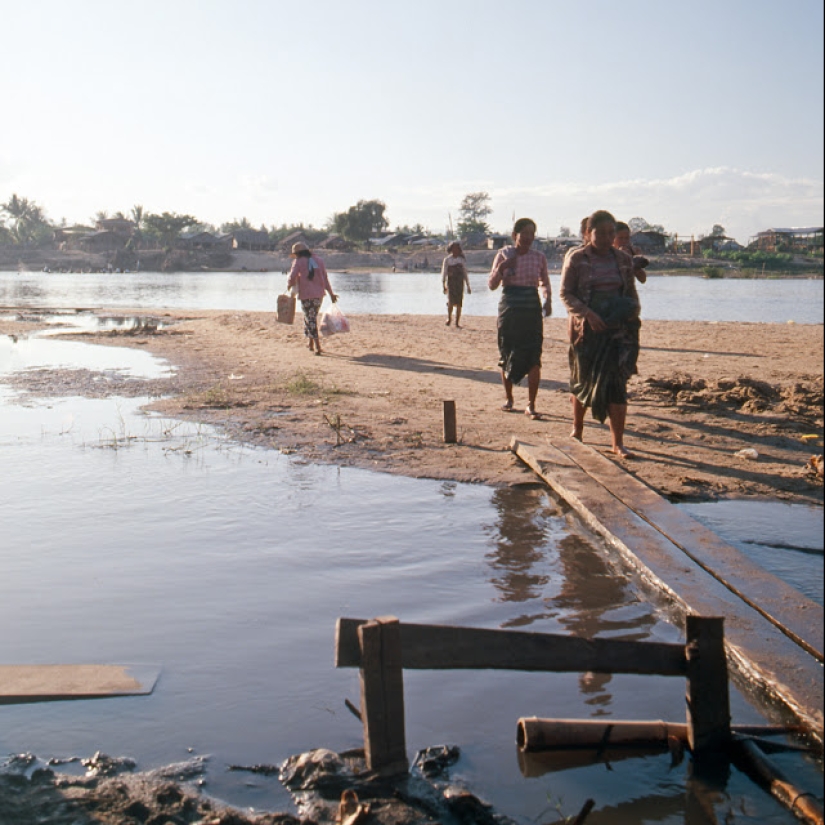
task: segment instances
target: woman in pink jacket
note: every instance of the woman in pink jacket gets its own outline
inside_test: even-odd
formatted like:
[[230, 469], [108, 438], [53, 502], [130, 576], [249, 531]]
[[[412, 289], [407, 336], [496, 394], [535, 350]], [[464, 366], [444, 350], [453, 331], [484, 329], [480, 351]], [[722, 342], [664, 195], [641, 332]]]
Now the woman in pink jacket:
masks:
[[298, 242], [293, 245], [290, 257], [295, 259], [288, 277], [288, 290], [297, 285], [298, 297], [301, 302], [304, 319], [304, 334], [308, 339], [308, 348], [320, 357], [321, 351], [318, 329], [318, 313], [326, 291], [328, 292], [332, 301], [337, 302], [337, 296], [330, 286], [325, 265], [321, 258], [312, 254], [305, 244]]

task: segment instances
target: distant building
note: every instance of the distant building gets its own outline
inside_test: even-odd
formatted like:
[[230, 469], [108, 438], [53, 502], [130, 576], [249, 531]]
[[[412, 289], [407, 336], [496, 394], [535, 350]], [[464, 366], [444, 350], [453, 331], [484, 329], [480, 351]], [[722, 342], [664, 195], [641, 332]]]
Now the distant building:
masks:
[[78, 244], [82, 250], [89, 252], [108, 253], [115, 252], [124, 248], [129, 239], [129, 236], [107, 230], [103, 230], [90, 233], [79, 239]]
[[508, 235], [496, 234], [489, 234], [486, 239], [487, 243], [487, 249], [494, 250], [500, 249], [511, 243], [512, 238]]
[[789, 252], [796, 251], [801, 252], [823, 249], [823, 227], [806, 227], [804, 228], [773, 228], [757, 233], [755, 243], [758, 250], [768, 252]]
[[115, 234], [122, 235], [129, 237], [133, 234], [136, 228], [135, 222], [121, 216], [110, 218], [101, 218], [96, 221], [96, 226], [98, 230], [111, 232]]
[[290, 253], [293, 245], [296, 243], [302, 243], [312, 248], [306, 235], [301, 230], [296, 230], [283, 238], [278, 244], [278, 248], [283, 252]]
[[263, 230], [241, 229], [231, 232], [232, 240], [232, 248], [236, 250], [261, 251], [266, 251], [272, 249], [272, 244], [268, 232]]
[[233, 235], [229, 233], [218, 235], [205, 231], [202, 232], [186, 233], [180, 236], [177, 242], [177, 246], [182, 249], [211, 251], [222, 250], [228, 250], [232, 248], [233, 240]]
[[643, 230], [635, 232], [631, 236], [631, 244], [644, 253], [659, 254], [666, 252], [667, 236], [663, 233], [652, 230]]

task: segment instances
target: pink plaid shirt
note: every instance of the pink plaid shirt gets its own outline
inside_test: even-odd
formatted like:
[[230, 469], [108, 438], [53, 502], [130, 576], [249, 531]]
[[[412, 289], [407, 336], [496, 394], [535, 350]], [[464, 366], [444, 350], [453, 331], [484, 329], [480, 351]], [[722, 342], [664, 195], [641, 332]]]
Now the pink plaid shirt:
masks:
[[[510, 245], [501, 249], [495, 257], [488, 282], [489, 288], [494, 291], [502, 282], [504, 286], [514, 286], [533, 287], [538, 289], [543, 303], [550, 297], [550, 285], [546, 258], [544, 254], [532, 249], [523, 255], [516, 255], [514, 246]], [[516, 274], [500, 276], [496, 274], [499, 263], [504, 259], [515, 255], [516, 265]]]

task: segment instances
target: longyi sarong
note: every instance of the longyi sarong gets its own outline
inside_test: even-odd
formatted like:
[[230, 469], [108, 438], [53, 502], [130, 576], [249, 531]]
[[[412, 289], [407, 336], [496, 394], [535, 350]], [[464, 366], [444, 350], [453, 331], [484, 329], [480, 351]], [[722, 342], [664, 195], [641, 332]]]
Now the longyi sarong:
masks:
[[541, 365], [543, 338], [542, 308], [537, 289], [533, 287], [509, 286], [503, 288], [502, 295], [499, 303], [497, 328], [498, 332], [499, 366], [503, 371], [506, 378], [514, 384], [519, 384], [532, 368]]

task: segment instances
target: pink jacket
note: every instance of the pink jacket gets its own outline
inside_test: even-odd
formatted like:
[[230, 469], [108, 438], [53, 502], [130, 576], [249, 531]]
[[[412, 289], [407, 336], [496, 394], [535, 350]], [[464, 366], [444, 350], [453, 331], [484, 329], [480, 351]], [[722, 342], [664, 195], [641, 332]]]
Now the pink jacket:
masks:
[[[311, 258], [301, 257], [295, 259], [289, 274], [287, 289], [291, 288], [297, 284], [298, 288], [298, 296], [300, 300], [324, 298], [324, 293], [328, 292], [332, 297], [333, 292], [329, 282], [325, 265], [323, 259], [313, 254]], [[313, 261], [315, 274], [312, 280], [308, 278], [310, 261]]]

